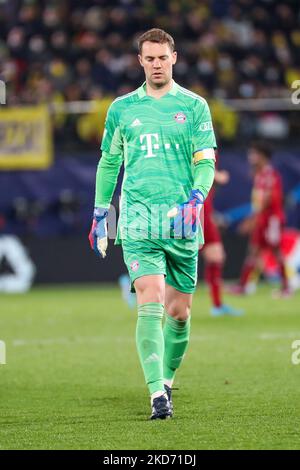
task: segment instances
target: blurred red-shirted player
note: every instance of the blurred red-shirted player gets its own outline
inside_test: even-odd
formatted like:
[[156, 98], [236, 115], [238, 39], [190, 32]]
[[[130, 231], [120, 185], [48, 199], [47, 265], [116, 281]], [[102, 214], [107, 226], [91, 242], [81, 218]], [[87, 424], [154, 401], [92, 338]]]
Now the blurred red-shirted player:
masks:
[[248, 159], [254, 175], [254, 181], [252, 193], [253, 227], [249, 243], [248, 253], [242, 269], [239, 285], [232, 289], [234, 293], [245, 293], [247, 284], [253, 271], [259, 267], [260, 257], [262, 250], [268, 249], [272, 251], [277, 260], [281, 279], [281, 285], [280, 296], [286, 296], [290, 294], [284, 260], [280, 247], [282, 235], [283, 226], [285, 219], [283, 204], [283, 192], [281, 176], [274, 168], [271, 164], [271, 151], [268, 146], [263, 143], [255, 143], [249, 148]]
[[[223, 303], [222, 296], [222, 277], [223, 267], [225, 260], [225, 253], [223, 244], [219, 230], [214, 220], [213, 214], [214, 212], [213, 203], [215, 188], [213, 187], [210, 191], [208, 196], [205, 201], [204, 206], [204, 237], [205, 243], [201, 251], [205, 262], [204, 275], [205, 280], [209, 288], [212, 305], [211, 312], [213, 316], [218, 316], [227, 315], [238, 316], [244, 313], [240, 310], [237, 310], [228, 305]], [[215, 184], [227, 184], [229, 180], [229, 175], [227, 171], [215, 169]], [[218, 159], [218, 155], [216, 153], [216, 159]]]

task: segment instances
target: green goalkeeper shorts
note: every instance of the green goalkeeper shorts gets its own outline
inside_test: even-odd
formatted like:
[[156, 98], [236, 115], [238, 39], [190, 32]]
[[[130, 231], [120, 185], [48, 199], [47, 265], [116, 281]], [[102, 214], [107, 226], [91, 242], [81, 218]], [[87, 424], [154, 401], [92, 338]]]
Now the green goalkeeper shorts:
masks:
[[138, 278], [145, 275], [163, 274], [166, 278], [166, 283], [172, 286], [179, 291], [185, 293], [192, 293], [195, 291], [197, 282], [197, 274], [198, 254], [199, 244], [197, 239], [190, 240], [186, 239], [165, 239], [159, 240], [139, 239], [137, 240], [127, 239], [122, 240], [123, 256], [131, 279], [132, 287], [132, 291], [134, 292], [133, 282]]

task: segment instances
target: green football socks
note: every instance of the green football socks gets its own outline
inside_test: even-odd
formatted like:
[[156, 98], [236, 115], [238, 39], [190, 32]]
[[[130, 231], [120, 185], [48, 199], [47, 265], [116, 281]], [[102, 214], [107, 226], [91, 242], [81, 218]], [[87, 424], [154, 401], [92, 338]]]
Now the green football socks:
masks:
[[138, 317], [136, 331], [136, 341], [139, 358], [149, 390], [151, 395], [160, 391], [164, 391], [163, 370], [164, 344], [164, 339], [162, 327], [162, 321], [164, 309], [162, 304], [152, 302], [138, 305]]
[[168, 385], [172, 384], [175, 374], [181, 363], [188, 346], [190, 334], [190, 317], [185, 321], [176, 320], [166, 313], [166, 318], [163, 332], [164, 334], [164, 340], [165, 348], [163, 366], [163, 373], [165, 381]]
[[176, 320], [166, 313], [164, 328], [162, 328], [162, 321], [164, 308], [161, 303], [146, 303], [138, 306], [138, 316], [136, 332], [136, 341], [139, 358], [149, 390], [151, 395], [164, 391], [164, 383], [171, 386], [175, 376], [176, 371], [179, 367], [182, 361], [189, 342], [190, 330], [190, 318], [185, 321]]

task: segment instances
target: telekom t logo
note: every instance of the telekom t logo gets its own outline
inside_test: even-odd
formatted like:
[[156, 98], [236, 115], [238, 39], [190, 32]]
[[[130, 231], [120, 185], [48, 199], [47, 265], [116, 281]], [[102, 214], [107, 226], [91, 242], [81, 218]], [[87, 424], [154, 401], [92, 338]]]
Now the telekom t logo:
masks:
[[[153, 152], [153, 150], [158, 150], [160, 147], [159, 143], [159, 138], [157, 133], [152, 133], [154, 134], [144, 134], [140, 135], [141, 150], [145, 151], [146, 149], [147, 153], [144, 158], [156, 157], [156, 156]], [[171, 148], [171, 144], [170, 143], [166, 143], [162, 146], [167, 150]], [[179, 144], [177, 143], [172, 145], [174, 146], [177, 151], [179, 148]], [[146, 141], [146, 144], [143, 144], [144, 141]]]
[[[140, 135], [141, 150], [145, 151], [146, 149], [147, 151], [147, 155], [146, 153], [145, 158], [153, 157], [157, 156], [153, 154], [153, 149], [157, 150], [159, 149], [158, 138], [158, 134], [156, 133], [154, 134], [146, 134]], [[146, 145], [142, 143], [145, 139], [146, 141]], [[153, 137], [153, 142], [152, 140]]]

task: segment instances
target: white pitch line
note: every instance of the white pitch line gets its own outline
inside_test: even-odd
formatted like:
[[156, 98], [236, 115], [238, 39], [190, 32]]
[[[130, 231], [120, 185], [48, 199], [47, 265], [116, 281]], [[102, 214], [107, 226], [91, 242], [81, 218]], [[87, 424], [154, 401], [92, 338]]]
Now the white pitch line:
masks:
[[31, 340], [23, 339], [16, 339], [11, 342], [14, 347], [31, 346], [36, 346], [40, 345], [44, 346], [57, 344], [66, 345], [71, 345], [75, 343], [92, 343], [115, 342], [134, 342], [134, 338], [130, 338], [118, 336], [116, 337], [112, 337], [105, 335], [107, 336], [86, 336], [64, 337], [51, 338], [29, 339]]
[[260, 340], [268, 340], [287, 339], [293, 338], [295, 339], [300, 338], [300, 331], [296, 332], [292, 332], [280, 333], [275, 333], [267, 332], [263, 333], [258, 336]]
[[[11, 342], [14, 347], [33, 346], [40, 346], [38, 345], [46, 346], [58, 344], [63, 345], [71, 345], [75, 343], [104, 343], [108, 342], [123, 343], [134, 343], [134, 337], [120, 336], [110, 336], [106, 334], [102, 336], [84, 336], [44, 338], [24, 339], [16, 339]], [[300, 339], [300, 331], [296, 332], [276, 333], [266, 332], [254, 336], [261, 340], [295, 339]], [[199, 342], [206, 341], [216, 341], [221, 337], [217, 335], [191, 335], [191, 341]]]
[[[132, 343], [135, 341], [134, 336], [130, 337], [122, 336], [110, 336], [106, 335], [101, 336], [100, 335], [96, 336], [85, 336], [63, 337], [45, 338], [23, 339], [16, 339], [12, 341], [12, 345], [15, 347], [43, 345], [50, 345], [57, 344], [68, 345], [76, 343], [98, 343], [109, 342]], [[191, 341], [198, 341], [217, 340], [219, 336], [215, 335], [192, 335]]]

